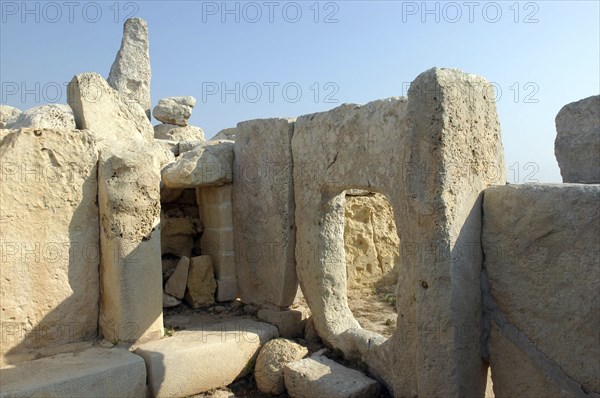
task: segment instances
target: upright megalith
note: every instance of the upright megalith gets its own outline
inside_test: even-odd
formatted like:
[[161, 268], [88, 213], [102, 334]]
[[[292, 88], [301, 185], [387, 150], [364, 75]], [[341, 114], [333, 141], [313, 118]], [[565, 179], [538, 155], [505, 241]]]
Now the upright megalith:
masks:
[[140, 18], [130, 18], [125, 21], [121, 46], [112, 65], [108, 78], [109, 85], [120, 93], [127, 102], [133, 102], [141, 105], [149, 120], [150, 118], [151, 101], [150, 92], [151, 70], [149, 54], [149, 48], [148, 27], [146, 21]]
[[160, 235], [160, 170], [154, 159], [145, 153], [124, 149], [114, 149], [101, 152], [99, 164], [99, 181], [98, 200], [100, 209], [101, 277], [100, 330], [103, 337], [110, 341], [140, 341], [161, 337], [163, 332], [162, 311], [162, 273]]
[[600, 184], [526, 184], [494, 187], [484, 191], [483, 212], [483, 247], [485, 254], [484, 291], [487, 349], [496, 396], [582, 397], [595, 396], [600, 393], [599, 363], [600, 343], [598, 328], [600, 324], [600, 210]]
[[293, 302], [297, 289], [297, 282], [294, 251], [295, 247], [294, 192], [292, 173], [292, 158], [291, 143], [294, 127], [294, 119], [266, 119], [243, 122], [238, 124], [236, 130], [237, 134], [234, 149], [234, 164], [233, 205], [236, 264], [241, 302], [261, 305], [269, 303], [281, 306], [290, 306]]
[[[346, 104], [327, 112], [300, 116], [295, 123], [292, 145], [296, 227], [296, 263], [300, 285], [312, 312], [315, 327], [321, 338], [351, 357], [358, 357], [368, 365], [370, 371], [392, 389], [395, 396], [481, 396], [484, 392], [484, 376], [480, 340], [481, 318], [480, 279], [482, 260], [480, 241], [481, 229], [481, 193], [488, 185], [505, 183], [504, 158], [492, 87], [485, 79], [456, 70], [434, 68], [421, 74], [412, 82], [407, 98], [392, 98], [361, 105]], [[385, 194], [391, 204], [401, 245], [399, 277], [397, 288], [398, 328], [388, 340], [362, 330], [352, 315], [347, 302], [344, 239], [344, 190], [359, 189]]]
[[148, 142], [154, 142], [154, 133], [153, 128], [139, 104], [135, 103], [129, 103], [118, 92], [111, 88], [103, 77], [96, 73], [83, 73], [73, 77], [67, 88], [68, 98], [68, 103], [72, 108], [77, 128], [91, 130], [99, 139], [106, 140], [111, 144], [116, 141], [144, 140]]
[[97, 201], [97, 167], [98, 155], [93, 136], [88, 132], [25, 128], [10, 132], [0, 143], [0, 270], [2, 277], [0, 293], [2, 328], [0, 334], [0, 366], [13, 361], [14, 357], [30, 352], [34, 355], [46, 348], [96, 338], [98, 325], [99, 267], [99, 222]]
[[557, 135], [555, 141], [555, 155], [558, 162], [564, 183], [587, 183], [596, 184], [600, 183], [600, 94], [580, 100], [566, 105], [560, 110], [555, 119]]

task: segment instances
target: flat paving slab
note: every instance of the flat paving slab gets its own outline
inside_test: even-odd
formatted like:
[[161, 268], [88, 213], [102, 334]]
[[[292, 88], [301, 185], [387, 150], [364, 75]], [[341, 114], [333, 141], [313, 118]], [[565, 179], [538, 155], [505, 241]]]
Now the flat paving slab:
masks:
[[45, 358], [24, 362], [16, 366], [5, 367], [0, 369], [0, 397], [4, 398], [13, 397], [71, 397], [77, 398], [120, 397], [146, 398], [146, 372], [144, 361], [138, 356], [121, 347], [111, 348], [91, 348], [80, 352], [64, 353]]
[[151, 396], [158, 398], [165, 397], [173, 398], [189, 396], [228, 385], [238, 378], [246, 374], [251, 360], [256, 355], [263, 344], [278, 336], [277, 327], [248, 319], [240, 319], [217, 323], [198, 323], [188, 325], [189, 329], [180, 331], [169, 337], [139, 345], [135, 351], [146, 363], [148, 378], [148, 386]]

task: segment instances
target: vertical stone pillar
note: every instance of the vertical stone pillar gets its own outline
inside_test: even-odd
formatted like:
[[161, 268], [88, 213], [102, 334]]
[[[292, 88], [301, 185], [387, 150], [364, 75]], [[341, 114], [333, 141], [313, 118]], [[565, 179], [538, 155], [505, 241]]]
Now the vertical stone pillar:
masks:
[[162, 299], [162, 276], [160, 238], [160, 172], [158, 166], [154, 164], [152, 157], [146, 153], [125, 151], [118, 153], [104, 153], [100, 155], [99, 172], [99, 190], [98, 195], [101, 224], [100, 236], [101, 250], [101, 293], [100, 330], [103, 337], [110, 341], [142, 341], [161, 337], [163, 332]]
[[240, 297], [243, 302], [259, 305], [272, 304], [283, 307], [292, 305], [298, 286], [296, 273], [295, 251], [296, 236], [294, 214], [295, 209], [291, 142], [294, 129], [294, 119], [262, 119], [239, 123], [236, 128], [236, 142], [234, 148], [234, 173], [233, 198], [236, 247], [236, 263], [239, 280]]
[[204, 230], [201, 240], [201, 251], [203, 255], [210, 255], [212, 259], [217, 283], [217, 301], [225, 301], [234, 300], [237, 296], [237, 281], [235, 265], [234, 245], [232, 211], [232, 184], [222, 186], [197, 188], [197, 201], [200, 207], [200, 215]]

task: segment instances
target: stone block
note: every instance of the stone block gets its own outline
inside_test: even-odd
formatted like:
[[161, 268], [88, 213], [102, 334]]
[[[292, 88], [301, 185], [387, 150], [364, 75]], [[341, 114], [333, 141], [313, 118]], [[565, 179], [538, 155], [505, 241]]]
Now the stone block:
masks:
[[227, 141], [210, 141], [180, 155], [176, 162], [170, 164], [162, 169], [162, 181], [167, 188], [192, 188], [216, 186], [220, 186], [231, 183], [232, 179], [233, 155], [233, 142]]
[[142, 398], [146, 397], [146, 370], [144, 362], [140, 357], [131, 353], [124, 348], [91, 348], [82, 352], [66, 353], [23, 363], [15, 367], [4, 368], [0, 369], [0, 378], [2, 385], [0, 392], [0, 397], [5, 398], [46, 397], [71, 397], [75, 398], [120, 397]]
[[566, 105], [560, 110], [555, 119], [557, 135], [555, 141], [555, 155], [559, 165], [564, 183], [583, 183], [596, 184], [600, 183], [600, 94], [580, 100]]
[[222, 302], [234, 300], [238, 297], [238, 283], [237, 279], [220, 279], [216, 281], [217, 283], [217, 295], [216, 299], [218, 302]]
[[269, 303], [279, 306], [287, 306], [292, 305], [297, 286], [294, 249], [295, 245], [295, 224], [294, 215], [295, 209], [291, 142], [294, 131], [294, 119], [262, 119], [239, 123], [236, 128], [235, 158], [235, 171], [233, 188], [234, 230], [236, 245], [236, 262], [241, 301], [245, 303], [260, 305]]
[[[572, 396], [580, 396], [582, 390], [600, 392], [597, 363], [600, 356], [600, 342], [598, 338], [598, 326], [600, 322], [600, 269], [597, 262], [600, 257], [600, 185], [580, 184], [528, 184], [524, 185], [511, 185], [487, 189], [484, 193], [483, 245], [485, 258], [486, 315], [495, 330], [488, 339], [493, 383], [497, 396], [519, 396], [526, 392], [531, 396], [547, 396], [557, 385]], [[523, 367], [515, 366], [520, 357], [527, 358]]]
[[149, 46], [148, 27], [146, 21], [138, 17], [127, 19], [124, 24], [123, 31], [123, 36], [121, 46], [113, 63], [107, 80], [111, 87], [118, 91], [123, 98], [129, 103], [139, 104], [150, 120], [151, 95], [150, 97], [151, 69], [149, 54]]
[[162, 311], [162, 269], [160, 237], [160, 176], [159, 169], [150, 156], [142, 152], [133, 152], [125, 149], [121, 152], [106, 152], [101, 155], [99, 165], [99, 184], [98, 197], [101, 221], [100, 225], [101, 261], [101, 299], [100, 328], [102, 336], [110, 341], [126, 341], [133, 342], [162, 337], [163, 332]]
[[110, 145], [116, 141], [135, 143], [141, 141], [152, 143], [154, 139], [153, 129], [143, 108], [136, 102], [132, 102], [109, 86], [102, 76], [96, 73], [83, 73], [74, 77], [67, 87], [68, 103], [72, 108], [77, 128], [81, 130], [86, 129], [90, 130], [100, 139], [104, 140]]
[[205, 307], [214, 304], [215, 300], [215, 290], [217, 286], [214, 277], [213, 267], [211, 257], [204, 254], [203, 256], [191, 257], [190, 262], [187, 285], [187, 292], [185, 296], [186, 301], [194, 308]]
[[0, 147], [0, 219], [1, 275], [0, 301], [2, 305], [2, 328], [0, 348], [0, 363], [11, 363], [10, 357], [21, 352], [37, 352], [42, 348], [96, 338], [98, 325], [99, 271], [100, 259], [98, 206], [96, 200], [98, 186], [97, 177], [98, 150], [91, 133], [80, 131], [62, 131], [41, 129], [24, 129], [10, 132], [4, 138]]
[[331, 398], [374, 398], [379, 396], [380, 388], [379, 383], [356, 370], [347, 368], [323, 356], [314, 356], [298, 361], [289, 363], [284, 366], [285, 385], [291, 397], [298, 398], [326, 397]]
[[297, 338], [302, 336], [304, 331], [304, 326], [302, 322], [302, 312], [297, 310], [284, 310], [260, 309], [257, 315], [259, 319], [276, 326], [278, 328], [280, 336], [287, 338]]
[[188, 330], [180, 331], [168, 338], [140, 345], [135, 352], [145, 360], [148, 373], [148, 385], [151, 396], [158, 398], [185, 397], [228, 385], [240, 377], [245, 375], [249, 361], [256, 355], [263, 344], [277, 336], [277, 329], [270, 325], [250, 320], [244, 319], [224, 323], [202, 324]]

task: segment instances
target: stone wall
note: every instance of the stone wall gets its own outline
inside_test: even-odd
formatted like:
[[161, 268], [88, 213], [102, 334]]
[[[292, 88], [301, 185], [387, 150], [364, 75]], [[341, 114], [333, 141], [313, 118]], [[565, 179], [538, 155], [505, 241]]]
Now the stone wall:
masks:
[[600, 209], [600, 185], [566, 184], [539, 184], [533, 185], [513, 185], [491, 188], [484, 192], [483, 244], [485, 260], [482, 282], [485, 306], [486, 354], [491, 365], [495, 397], [539, 396], [552, 397], [585, 397], [600, 393], [600, 342], [598, 332], [600, 321]]

